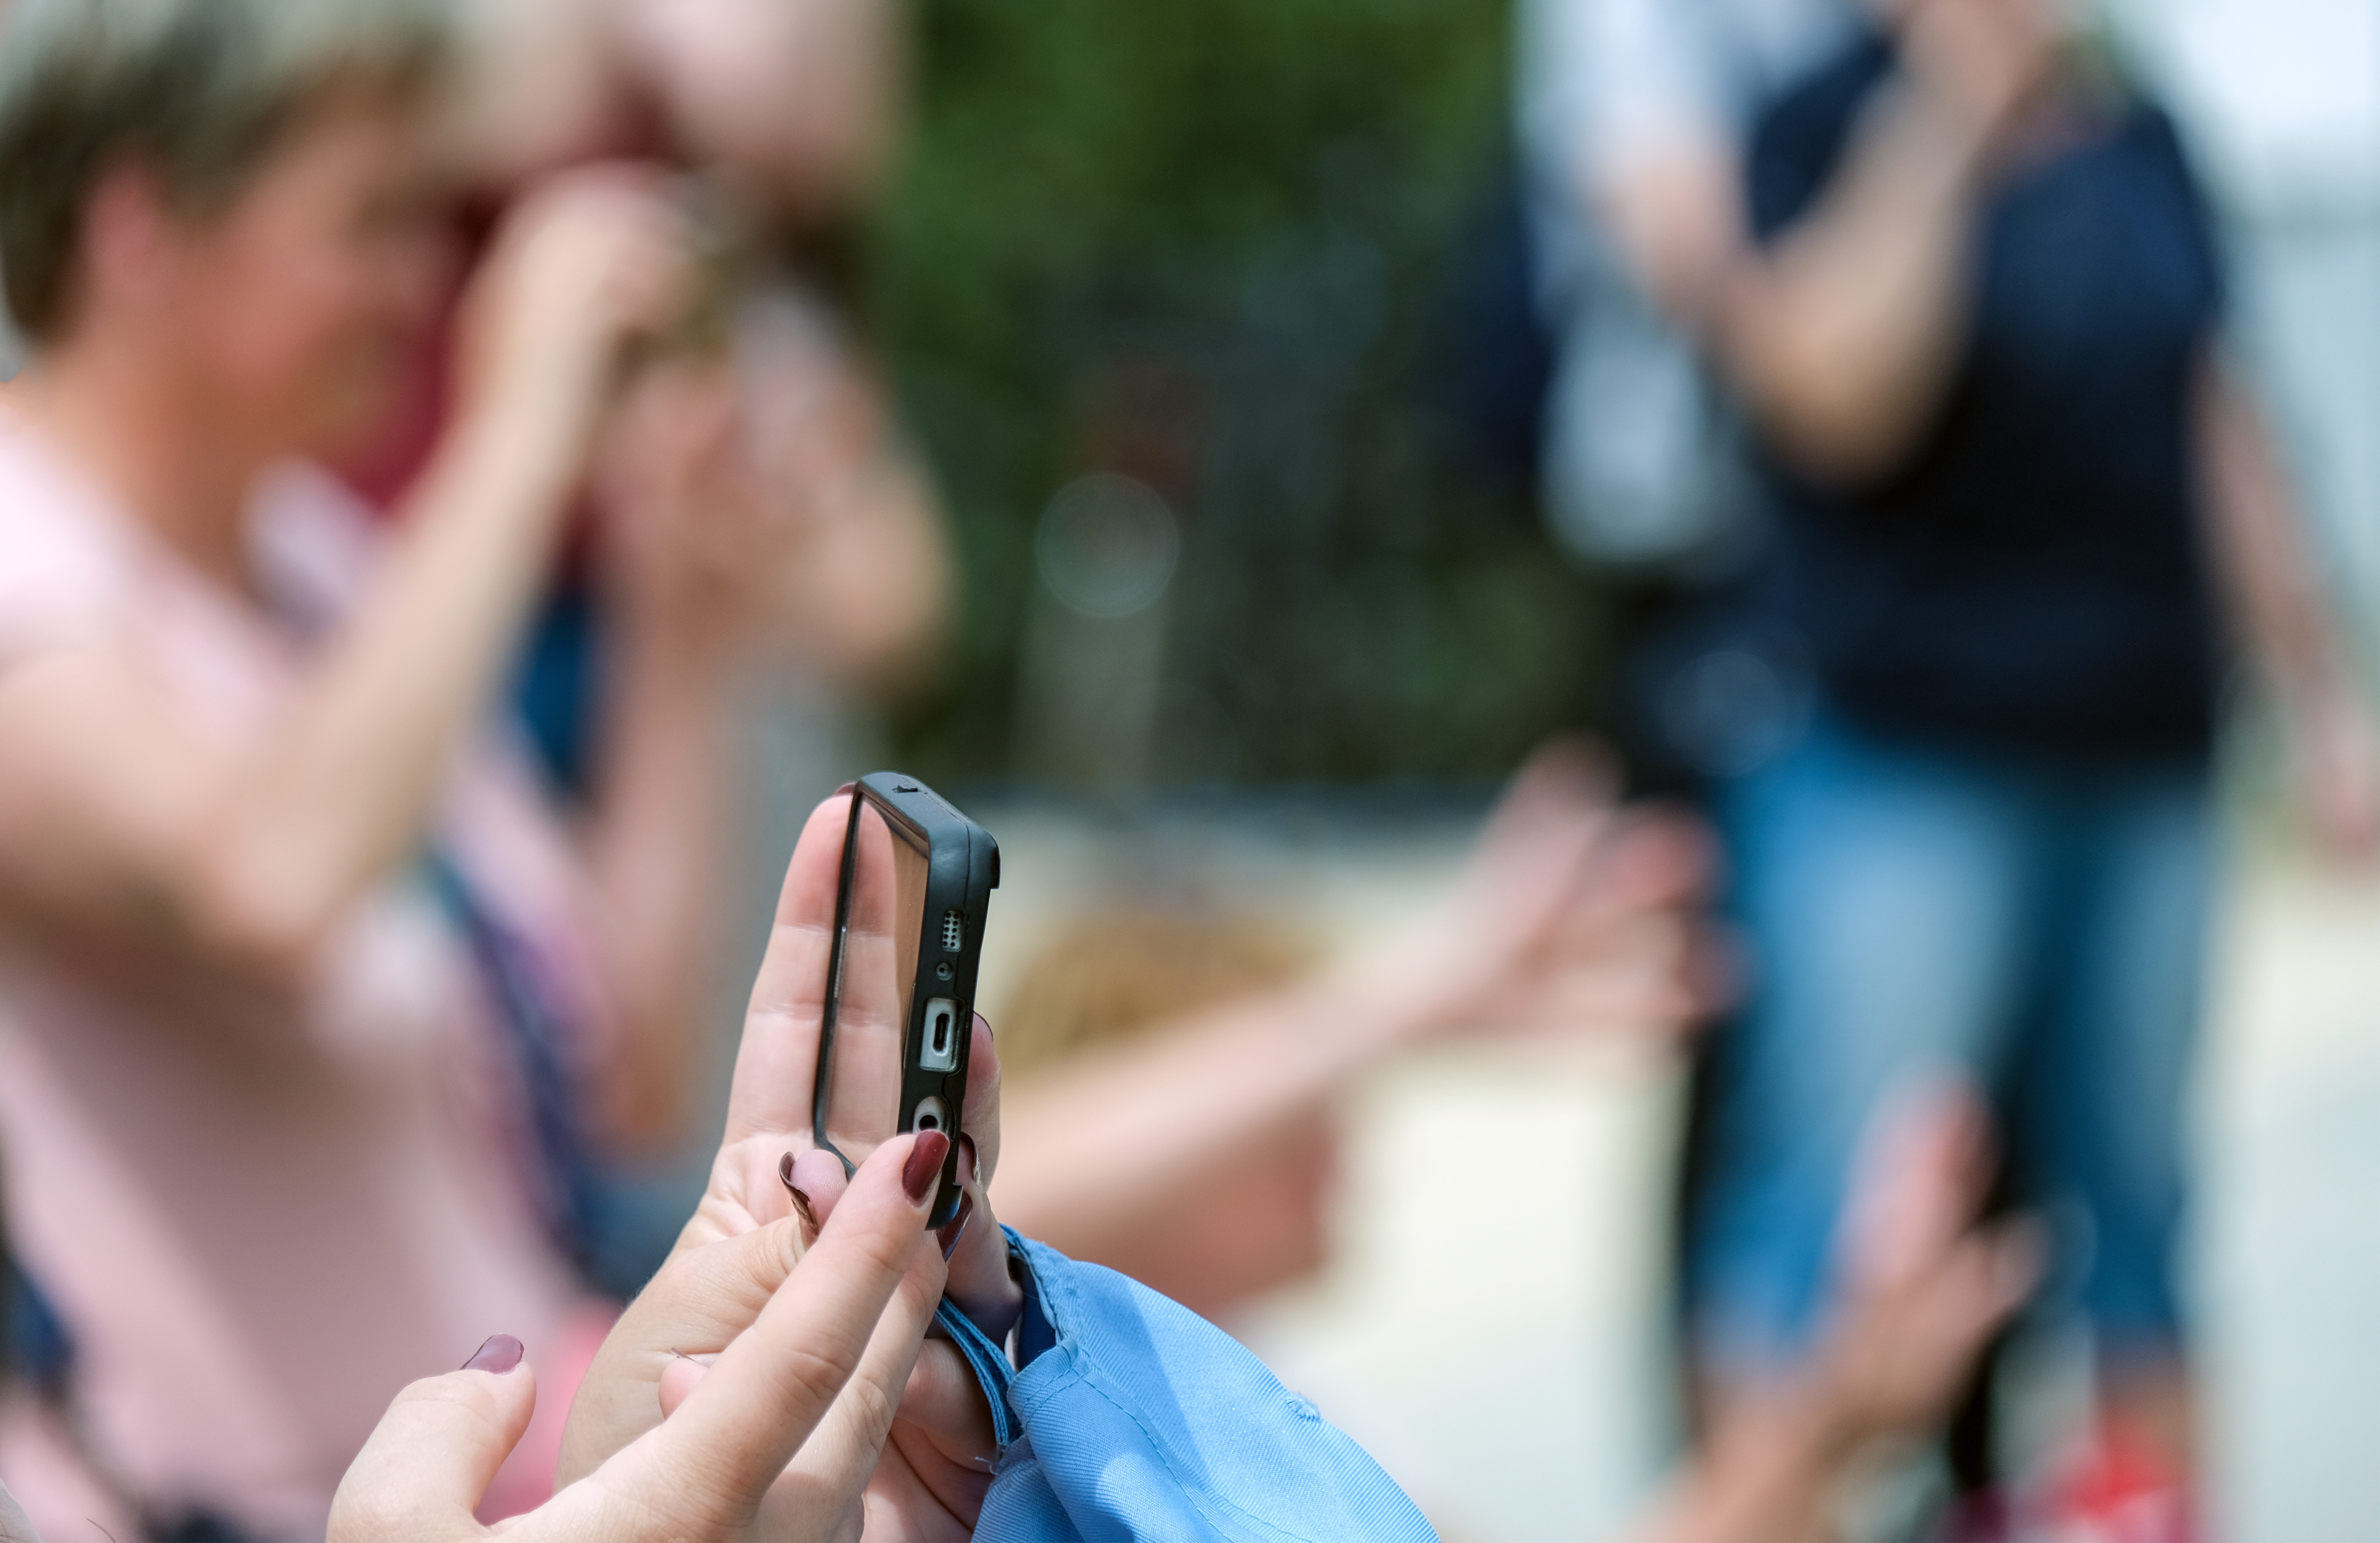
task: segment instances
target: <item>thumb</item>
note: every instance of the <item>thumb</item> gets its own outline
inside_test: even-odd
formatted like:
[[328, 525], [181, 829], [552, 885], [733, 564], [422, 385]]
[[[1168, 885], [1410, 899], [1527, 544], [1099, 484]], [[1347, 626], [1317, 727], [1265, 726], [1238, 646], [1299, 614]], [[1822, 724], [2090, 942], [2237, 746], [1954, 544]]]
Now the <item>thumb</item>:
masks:
[[327, 1543], [445, 1543], [481, 1532], [473, 1514], [489, 1484], [527, 1428], [535, 1403], [535, 1379], [517, 1340], [500, 1334], [489, 1340], [463, 1370], [418, 1381], [402, 1390], [351, 1465], [334, 1496]]

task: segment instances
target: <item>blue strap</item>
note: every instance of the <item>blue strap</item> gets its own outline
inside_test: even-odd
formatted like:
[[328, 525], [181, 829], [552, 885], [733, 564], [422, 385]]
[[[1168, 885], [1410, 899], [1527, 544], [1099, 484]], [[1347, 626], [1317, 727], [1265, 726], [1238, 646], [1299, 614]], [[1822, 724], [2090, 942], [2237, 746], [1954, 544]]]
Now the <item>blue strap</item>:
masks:
[[540, 1192], [535, 1198], [549, 1233], [570, 1259], [585, 1263], [598, 1197], [592, 1144], [580, 1124], [577, 1093], [568, 1068], [568, 1048], [575, 1036], [566, 1012], [543, 986], [529, 947], [480, 896], [458, 862], [433, 845], [423, 855], [422, 869], [436, 897], [465, 940], [529, 1100], [529, 1129]]
[[[938, 1306], [936, 1318], [974, 1370], [991, 1410], [999, 1450], [1002, 1457], [1024, 1432], [1009, 1396], [1015, 1373], [1006, 1350], [987, 1336], [946, 1298]], [[1024, 1295], [1024, 1313], [1017, 1329], [1018, 1362], [1026, 1365], [1055, 1343], [1056, 1334], [1042, 1304], [1038, 1282], [1026, 1252], [1024, 1239], [1012, 1228], [1003, 1227], [1012, 1270], [1020, 1281]]]
[[971, 1366], [991, 1410], [998, 1450], [1003, 1456], [1018, 1436], [1018, 1425], [1008, 1397], [1013, 1374], [1005, 1351], [996, 1344], [946, 1297], [937, 1307], [936, 1319]]

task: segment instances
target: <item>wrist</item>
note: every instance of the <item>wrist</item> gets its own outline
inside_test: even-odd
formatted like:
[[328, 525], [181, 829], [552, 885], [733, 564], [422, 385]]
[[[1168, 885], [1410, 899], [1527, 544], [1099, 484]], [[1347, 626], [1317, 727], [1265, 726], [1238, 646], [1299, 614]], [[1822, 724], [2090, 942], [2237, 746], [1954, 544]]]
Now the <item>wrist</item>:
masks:
[[1430, 978], [1435, 972], [1406, 967], [1380, 950], [1368, 950], [1344, 958], [1329, 967], [1312, 985], [1318, 1020], [1338, 1025], [1345, 1040], [1365, 1054], [1391, 1051], [1428, 1038], [1452, 1016]]
[[1714, 1433], [1714, 1449], [1723, 1461], [1736, 1465], [1792, 1471], [1818, 1481], [1852, 1461], [1868, 1444], [1869, 1433], [1852, 1413], [1831, 1367], [1822, 1367], [1740, 1407], [1727, 1425]]
[[579, 480], [589, 431], [579, 413], [550, 393], [513, 390], [492, 393], [460, 417], [440, 457], [465, 477], [498, 486], [507, 496], [553, 504], [557, 515]]
[[718, 618], [716, 607], [676, 603], [652, 597], [625, 601], [618, 608], [620, 671], [624, 686], [644, 686], [694, 705], [711, 702], [722, 694], [738, 654], [735, 631]]

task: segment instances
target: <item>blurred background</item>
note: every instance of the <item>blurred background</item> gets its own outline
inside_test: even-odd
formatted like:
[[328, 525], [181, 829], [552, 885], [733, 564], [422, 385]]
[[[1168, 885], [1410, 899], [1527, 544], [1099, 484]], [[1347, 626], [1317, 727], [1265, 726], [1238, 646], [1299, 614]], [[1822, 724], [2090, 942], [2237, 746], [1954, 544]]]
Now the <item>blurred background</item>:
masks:
[[[1807, 662], [1716, 621], [1774, 554], [1742, 426], [1696, 362], [1696, 346], [1569, 185], [1567, 134], [1608, 110], [1574, 97], [1680, 69], [1653, 6], [1606, 0], [908, 0], [883, 161], [795, 240], [805, 303], [871, 391], [947, 544], [939, 635], [895, 668], [850, 666], [824, 647], [738, 679], [721, 956], [709, 964], [693, 1136], [624, 1166], [581, 1273], [605, 1291], [634, 1291], [701, 1185], [742, 1007], [787, 851], [816, 801], [878, 764], [920, 775], [995, 832], [1006, 857], [979, 1002], [996, 1024], [1102, 912], [1231, 918], [1314, 958], [1362, 952], [1458, 891], [1474, 835], [1512, 771], [1551, 735], [1585, 730], [1616, 748], [1629, 792], [1706, 812], [1798, 739], [1814, 713]], [[1453, 1035], [1355, 1067], [1330, 1098], [1341, 1135], [1318, 1259], [1215, 1309], [1292, 1384], [1368, 1445], [1452, 1539], [1511, 1543], [1619, 1536], [1656, 1506], [1695, 1447], [1678, 1261], [1681, 1154], [1707, 1112], [1683, 1037]], [[2380, 1368], [2380, 873], [2301, 816], [2278, 709], [2241, 692], [2215, 756], [2220, 851], [2204, 943], [2171, 965], [2208, 972], [2204, 1052], [2186, 1113], [2199, 1190], [2183, 1252], [2194, 1314], [2206, 1538], [2328, 1543], [2380, 1527], [2369, 1394]], [[2375, 0], [2104, 0], [2091, 35], [2173, 113], [2228, 264], [2222, 334], [2268, 421], [2358, 687], [2370, 669], [2380, 578], [2380, 6]], [[586, 796], [607, 663], [579, 554], [562, 559], [509, 693], [567, 795]], [[1748, 1], [1689, 8], [1754, 42], [1676, 91], [1736, 128], [1830, 52], [1843, 7]], [[2090, 1424], [2089, 1345], [2046, 1318], [1993, 1362], [2008, 1467], [2036, 1465]], [[1850, 1537], [1920, 1537], [1925, 1503], [1883, 1495], [1843, 1524]], [[364, 458], [349, 480], [378, 503], [402, 483]], [[1187, 989], [1146, 1014], [1206, 1008], [1221, 994]], [[1489, 1171], [1541, 1175], [1521, 1191], [1481, 1184]], [[0, 337], [0, 376], [14, 375], [27, 346]], [[1251, 992], [1296, 974], [1249, 964]]]
[[915, 14], [917, 91], [906, 154], [868, 237], [868, 315], [902, 397], [943, 482], [968, 575], [964, 640], [945, 686], [907, 710], [895, 743], [922, 773], [947, 781], [1019, 779], [1090, 788], [1497, 777], [1551, 725], [1575, 720], [1598, 686], [1601, 612], [1592, 581], [1563, 567], [1533, 512], [1536, 401], [1545, 348], [1535, 334], [1510, 122], [1510, 16], [1494, 5], [1242, 5], [1226, 2], [1138, 8], [926, 6]]

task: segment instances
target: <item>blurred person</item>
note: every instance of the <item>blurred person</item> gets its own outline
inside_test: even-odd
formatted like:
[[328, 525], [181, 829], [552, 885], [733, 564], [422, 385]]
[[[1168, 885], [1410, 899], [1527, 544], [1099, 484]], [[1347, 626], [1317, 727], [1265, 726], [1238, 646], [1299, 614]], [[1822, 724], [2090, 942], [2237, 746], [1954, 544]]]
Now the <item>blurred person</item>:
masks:
[[[698, 310], [680, 340], [718, 363], [710, 384], [733, 402], [726, 465], [752, 520], [783, 529], [769, 577], [786, 602], [772, 609], [780, 662], [848, 690], [880, 693], [911, 685], [933, 656], [952, 604], [950, 563], [938, 494], [894, 414], [861, 337], [859, 225], [884, 176], [899, 116], [898, 8], [888, 0], [504, 0], [475, 9], [455, 138], [478, 201], [498, 207], [553, 171], [627, 153], [680, 170], [705, 250]], [[562, 639], [560, 699], [527, 704], [569, 782], [598, 727], [577, 710], [587, 693], [569, 683], [599, 672], [603, 587], [574, 565], [560, 576], [558, 601], [569, 622], [597, 624]], [[348, 471], [372, 497], [390, 500], [416, 476], [446, 407], [435, 359], [418, 375], [421, 395]], [[685, 371], [661, 392], [682, 397], [698, 383]], [[643, 458], [625, 441], [614, 462], [632, 467]]]
[[1002, 1209], [1020, 1229], [1070, 1254], [1121, 1270], [1202, 1313], [1220, 1315], [1318, 1268], [1326, 1258], [1325, 1215], [1335, 1160], [1332, 1105], [1358, 1078], [1399, 1052], [1470, 1028], [1670, 1037], [1702, 1014], [1718, 990], [1718, 965], [1696, 908], [1712, 869], [1700, 826], [1678, 815], [1619, 808], [1604, 766], [1573, 746], [1535, 757], [1491, 815], [1458, 875], [1415, 919], [1336, 958], [1320, 959], [1293, 933], [1256, 923], [1155, 914], [1110, 916], [1062, 929], [1028, 968], [1005, 1009]]
[[[873, 752], [882, 706], [921, 687], [940, 662], [956, 605], [948, 529], [930, 469], [900, 419], [868, 340], [862, 234], [899, 119], [897, 7], [881, 0], [492, 0], [473, 7], [455, 139], [470, 190], [460, 229], [469, 249], [483, 251], [506, 204], [557, 171], [625, 154], [671, 167], [703, 250], [695, 310], [674, 333], [672, 367], [650, 374], [609, 444], [596, 498], [650, 479], [642, 432], [708, 440], [717, 494], [735, 507], [710, 560], [726, 560], [773, 603], [755, 611], [768, 646], [737, 682], [730, 754], [738, 795], [724, 816], [751, 855], [783, 851], [813, 797]], [[548, 772], [574, 801], [590, 790], [607, 734], [622, 608], [590, 528], [603, 509], [577, 516], [549, 575], [515, 672], [512, 699]], [[609, 1291], [631, 1292], [666, 1247], [677, 1208], [698, 1175], [698, 1153], [669, 1151], [604, 1170], [594, 1191], [586, 1270]], [[455, 299], [409, 366], [397, 408], [361, 452], [339, 458], [341, 475], [382, 508], [399, 509], [449, 417]], [[749, 899], [763, 897], [774, 878], [765, 861], [738, 864]], [[762, 940], [737, 932], [718, 952], [747, 957]], [[704, 1067], [704, 1096], [714, 1098], [725, 1068]], [[710, 994], [723, 1008], [733, 982], [712, 980]]]
[[[13, 0], [0, 41], [0, 249], [11, 310], [35, 351], [0, 409], [0, 1109], [13, 1243], [77, 1351], [48, 1452], [72, 1446], [87, 1472], [0, 1453], [38, 1521], [94, 1476], [161, 1534], [311, 1535], [383, 1394], [492, 1316], [515, 1326], [552, 1388], [567, 1391], [609, 1313], [574, 1287], [568, 1264], [588, 1171], [603, 1154], [671, 1140], [686, 1115], [713, 920], [724, 688], [768, 606], [705, 552], [772, 549], [740, 514], [713, 434], [700, 423], [627, 428], [651, 453], [636, 493], [614, 490], [616, 639], [604, 743], [584, 821], [567, 824], [507, 735], [479, 726], [601, 431], [622, 344], [670, 326], [692, 286], [682, 221], [647, 172], [597, 170], [544, 188], [508, 218], [467, 301], [453, 420], [385, 538], [311, 461], [346, 451], [382, 411], [409, 334], [431, 321], [447, 266], [434, 112], [454, 55], [447, 14], [431, 0]], [[541, 1417], [489, 1494], [497, 1513], [545, 1493], [560, 1422]]]
[[2011, 1144], [2019, 1181], [2070, 1223], [2058, 1239], [2063, 1284], [2093, 1328], [2100, 1360], [2101, 1428], [2057, 1505], [2078, 1536], [2109, 1536], [2116, 1493], [2162, 1537], [2186, 1536], [2192, 1420], [2177, 1257], [2184, 1202], [2183, 1117], [2214, 867], [2210, 772], [2228, 605], [2242, 643], [2286, 711], [2310, 808], [2338, 849], [2368, 850], [2374, 832], [2374, 738], [2268, 438], [2219, 340], [2223, 287], [2215, 232], [2176, 130], [2063, 10], [2038, 0], [1891, 0], [1861, 35], [1761, 115], [1743, 155], [1603, 189], [1633, 267], [1719, 364], [1752, 415], [1776, 534], [1757, 623], [1793, 646], [1742, 661], [1809, 704], [1791, 734], [1728, 792], [1739, 905], [1754, 942], [1755, 1003], [1723, 1053], [1715, 1179], [1692, 1274], [1703, 1356], [1715, 1385], [1745, 1398], [1809, 1343], [1858, 1133], [1888, 1087], [1916, 1074], [1960, 1066], [2015, 1105]]

